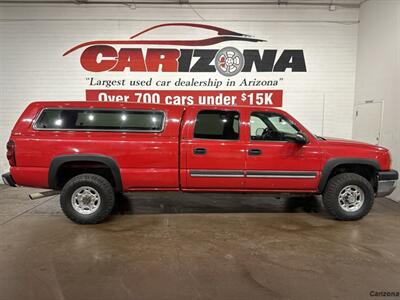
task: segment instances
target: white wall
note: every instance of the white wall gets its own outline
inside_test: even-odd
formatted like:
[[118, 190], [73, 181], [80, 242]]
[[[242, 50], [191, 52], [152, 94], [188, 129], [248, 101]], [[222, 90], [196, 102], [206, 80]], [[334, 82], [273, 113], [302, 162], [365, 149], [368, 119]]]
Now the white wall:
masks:
[[[356, 103], [368, 100], [380, 100], [384, 102], [383, 120], [380, 139], [380, 144], [390, 149], [393, 157], [393, 168], [400, 170], [400, 80], [400, 1], [394, 0], [370, 0], [362, 5], [360, 12], [360, 18], [357, 61], [356, 82], [356, 90], [355, 97]], [[400, 202], [400, 187], [390, 197]]]
[[[282, 50], [291, 48], [304, 49], [308, 72], [299, 74], [288, 72], [284, 74], [284, 81], [280, 87], [284, 90], [284, 107], [313, 131], [318, 134], [347, 138], [351, 138], [354, 100], [355, 65], [357, 48], [358, 9], [339, 9], [331, 13], [328, 8], [294, 7], [259, 7], [253, 8], [233, 7], [196, 7], [195, 10], [187, 6], [150, 8], [146, 7], [131, 9], [124, 7], [86, 7], [82, 4], [62, 7], [38, 6], [17, 7], [13, 6], [0, 6], [0, 132], [1, 136], [0, 148], [3, 153], [11, 129], [18, 116], [28, 103], [35, 100], [59, 100], [84, 99], [84, 91], [88, 87], [84, 77], [91, 76], [83, 70], [79, 63], [79, 54], [62, 58], [62, 53], [78, 43], [99, 39], [125, 39], [131, 35], [150, 26], [169, 21], [189, 21], [215, 25], [268, 40], [267, 48]], [[269, 79], [279, 77], [279, 74], [250, 74], [244, 76]], [[0, 173], [9, 167], [4, 155], [0, 155]], [[124, 74], [128, 77], [141, 75]]]

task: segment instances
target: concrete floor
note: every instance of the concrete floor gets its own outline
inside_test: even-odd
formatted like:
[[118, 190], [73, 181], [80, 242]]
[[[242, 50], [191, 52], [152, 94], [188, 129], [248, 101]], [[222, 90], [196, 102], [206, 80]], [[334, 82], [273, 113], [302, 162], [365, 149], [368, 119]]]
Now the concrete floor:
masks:
[[33, 189], [0, 186], [0, 299], [69, 299], [73, 300], [84, 299], [141, 299], [186, 299], [370, 299], [370, 291], [400, 291], [400, 205], [387, 199], [378, 199], [371, 213], [363, 220], [356, 222], [340, 222], [330, 219], [321, 207], [319, 199], [276, 199], [258, 195], [233, 197], [227, 194], [211, 195], [164, 193], [133, 193], [123, 198], [115, 213], [106, 223], [92, 226], [81, 226], [73, 224], [60, 213], [58, 196], [34, 201], [28, 200], [27, 196]]

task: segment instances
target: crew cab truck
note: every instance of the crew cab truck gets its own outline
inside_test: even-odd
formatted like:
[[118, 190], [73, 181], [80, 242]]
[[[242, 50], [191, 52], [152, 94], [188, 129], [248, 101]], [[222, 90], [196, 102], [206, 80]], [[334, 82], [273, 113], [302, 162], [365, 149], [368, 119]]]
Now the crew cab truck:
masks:
[[358, 220], [369, 212], [376, 196], [386, 196], [394, 190], [398, 177], [397, 171], [391, 170], [391, 158], [388, 150], [382, 147], [353, 141], [323, 138], [312, 134], [300, 123], [286, 112], [274, 108], [183, 106], [151, 105], [127, 103], [85, 102], [34, 102], [27, 107], [13, 129], [7, 147], [7, 155], [11, 172], [2, 175], [4, 182], [12, 186], [18, 185], [59, 190], [61, 207], [66, 216], [76, 223], [89, 224], [102, 222], [112, 211], [117, 193], [137, 191], [229, 192], [311, 194], [322, 194], [324, 206], [337, 220]]

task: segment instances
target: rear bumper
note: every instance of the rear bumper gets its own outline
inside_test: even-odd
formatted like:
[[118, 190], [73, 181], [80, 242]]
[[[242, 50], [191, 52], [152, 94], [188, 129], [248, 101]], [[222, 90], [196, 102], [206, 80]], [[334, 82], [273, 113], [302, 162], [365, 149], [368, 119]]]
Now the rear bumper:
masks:
[[2, 175], [2, 181], [3, 179], [4, 184], [6, 184], [10, 186], [15, 187], [17, 186], [14, 180], [9, 172]]
[[388, 171], [378, 172], [378, 180], [377, 197], [383, 197], [388, 195], [392, 193], [396, 187], [397, 182], [398, 178], [398, 172], [396, 170], [392, 170]]

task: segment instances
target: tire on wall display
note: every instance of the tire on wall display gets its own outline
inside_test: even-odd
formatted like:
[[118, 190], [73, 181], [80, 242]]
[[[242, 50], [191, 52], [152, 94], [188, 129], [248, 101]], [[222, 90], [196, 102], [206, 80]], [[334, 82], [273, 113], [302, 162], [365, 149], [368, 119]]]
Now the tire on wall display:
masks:
[[241, 72], [244, 66], [244, 57], [242, 53], [237, 49], [233, 47], [226, 47], [218, 51], [215, 58], [215, 66], [219, 73], [225, 76], [233, 76]]

